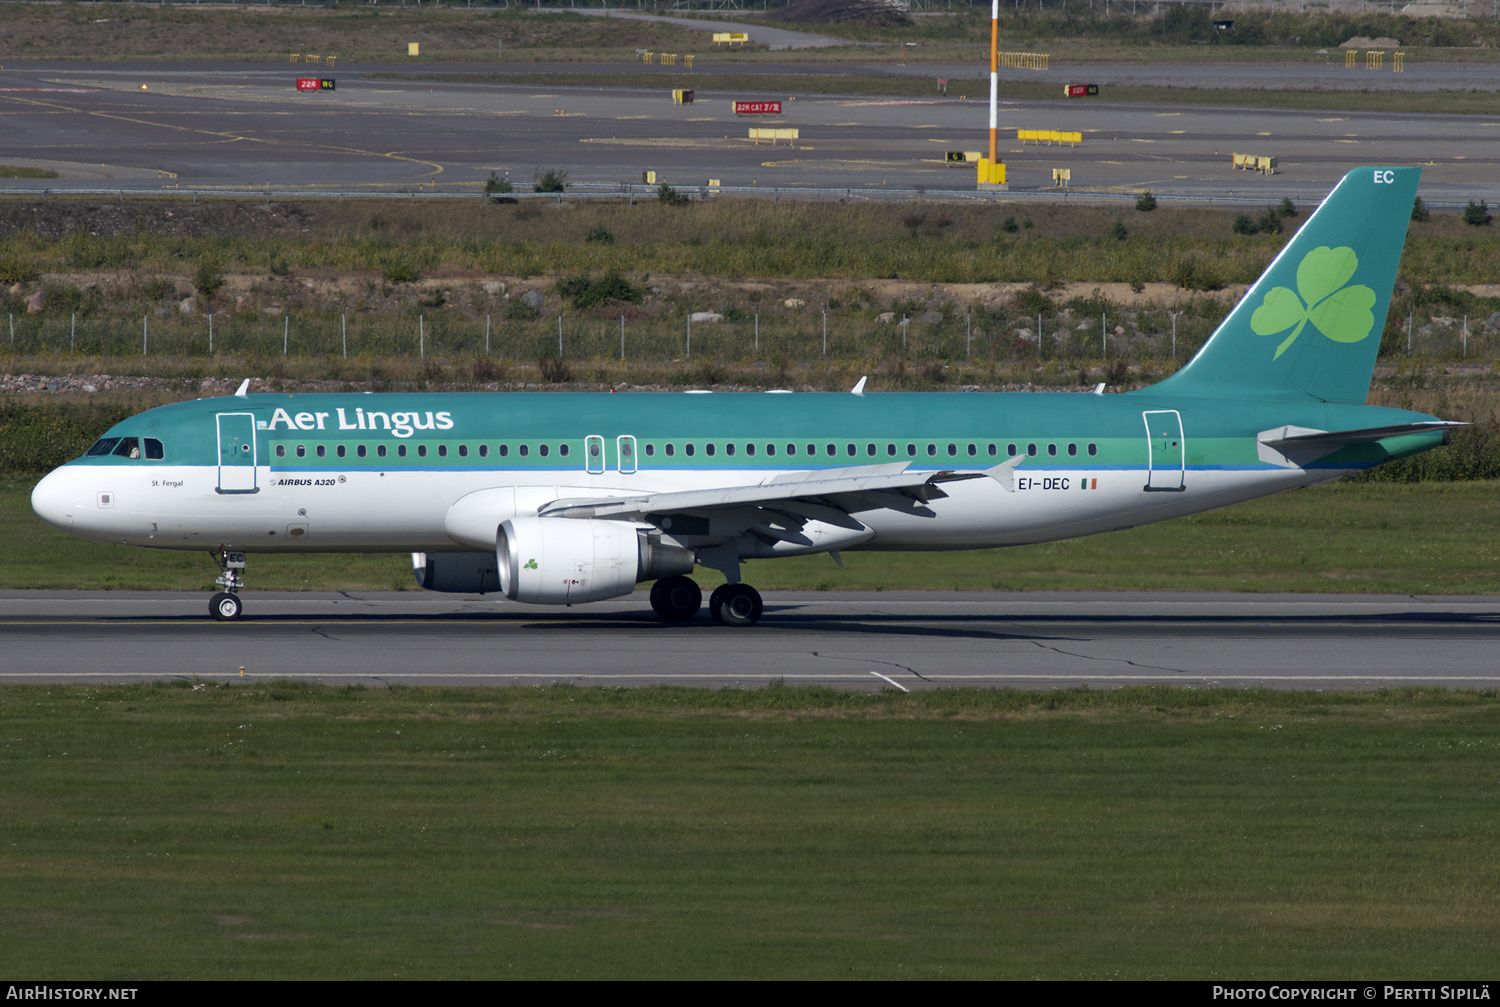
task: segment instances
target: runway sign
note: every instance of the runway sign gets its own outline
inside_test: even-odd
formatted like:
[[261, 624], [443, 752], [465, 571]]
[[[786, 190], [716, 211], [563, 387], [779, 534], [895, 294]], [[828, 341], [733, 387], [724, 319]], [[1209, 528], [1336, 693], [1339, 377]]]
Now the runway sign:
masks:
[[296, 87], [298, 91], [307, 91], [336, 90], [336, 81], [332, 79], [312, 78], [297, 78]]
[[738, 115], [755, 114], [765, 114], [778, 115], [782, 113], [782, 102], [778, 101], [734, 101], [734, 114]]
[[1065, 86], [1065, 96], [1069, 98], [1091, 96], [1097, 96], [1099, 92], [1099, 86], [1096, 84], [1069, 84]]

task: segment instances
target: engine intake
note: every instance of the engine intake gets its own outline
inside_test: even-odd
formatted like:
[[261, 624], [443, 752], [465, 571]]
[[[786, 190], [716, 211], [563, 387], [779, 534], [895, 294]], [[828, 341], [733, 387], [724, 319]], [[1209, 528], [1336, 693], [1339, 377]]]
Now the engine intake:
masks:
[[529, 517], [517, 517], [504, 521], [498, 529], [496, 551], [500, 588], [509, 599], [534, 604], [572, 604], [596, 601], [628, 594], [638, 582], [691, 572], [695, 561], [693, 551], [662, 539], [659, 532], [616, 521]]

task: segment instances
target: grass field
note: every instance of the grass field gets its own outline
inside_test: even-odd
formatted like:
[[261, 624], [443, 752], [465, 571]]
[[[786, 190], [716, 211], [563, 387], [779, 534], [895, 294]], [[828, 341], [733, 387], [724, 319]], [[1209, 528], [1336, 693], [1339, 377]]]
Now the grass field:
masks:
[[0, 928], [9, 971], [34, 978], [348, 978], [1307, 978], [1478, 979], [1493, 976], [1500, 922], [1495, 695], [1436, 692], [1328, 695], [1152, 689], [1034, 694], [1011, 692], [860, 696], [776, 688], [755, 692], [548, 689], [363, 691], [273, 682], [228, 686], [0, 687], [5, 739], [0, 751]]
[[[844, 553], [842, 570], [826, 556], [748, 562], [744, 579], [764, 590], [1129, 590], [1500, 594], [1500, 551], [1493, 532], [1500, 522], [1500, 482], [1413, 483], [1343, 482], [1123, 532], [1043, 545], [952, 553]], [[218, 572], [206, 554], [157, 551], [88, 542], [48, 527], [31, 513], [28, 493], [35, 479], [0, 478], [0, 588], [55, 588], [207, 591]], [[252, 555], [248, 572], [249, 590], [416, 590], [407, 555]], [[721, 583], [720, 576], [703, 568], [696, 576], [706, 587]]]

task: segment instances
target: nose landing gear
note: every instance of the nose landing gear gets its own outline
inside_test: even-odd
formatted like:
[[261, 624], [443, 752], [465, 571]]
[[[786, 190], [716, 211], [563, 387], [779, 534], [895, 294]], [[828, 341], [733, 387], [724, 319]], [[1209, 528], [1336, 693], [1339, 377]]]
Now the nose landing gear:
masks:
[[219, 621], [235, 621], [241, 617], [243, 607], [238, 595], [244, 581], [245, 556], [243, 552], [221, 550], [211, 554], [222, 572], [214, 583], [225, 589], [211, 597], [209, 608], [210, 616]]

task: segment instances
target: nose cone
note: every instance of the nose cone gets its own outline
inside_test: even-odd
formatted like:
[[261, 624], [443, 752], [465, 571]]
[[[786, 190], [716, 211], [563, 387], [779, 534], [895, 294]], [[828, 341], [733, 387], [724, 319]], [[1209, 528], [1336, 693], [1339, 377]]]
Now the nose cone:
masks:
[[64, 530], [72, 531], [75, 505], [74, 492], [74, 472], [66, 466], [54, 471], [43, 478], [35, 487], [32, 494], [32, 506], [37, 515], [49, 524]]

